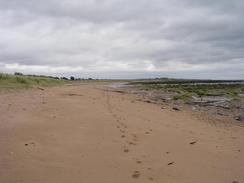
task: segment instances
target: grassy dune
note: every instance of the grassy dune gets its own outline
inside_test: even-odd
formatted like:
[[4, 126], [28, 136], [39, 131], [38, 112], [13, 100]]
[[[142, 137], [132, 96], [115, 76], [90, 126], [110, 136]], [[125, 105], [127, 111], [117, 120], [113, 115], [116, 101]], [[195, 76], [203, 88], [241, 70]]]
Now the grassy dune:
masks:
[[47, 77], [27, 76], [18, 76], [6, 74], [1, 74], [0, 72], [0, 91], [7, 90], [22, 89], [26, 89], [34, 87], [39, 87], [52, 86], [59, 85], [67, 83], [68, 82], [64, 80]]

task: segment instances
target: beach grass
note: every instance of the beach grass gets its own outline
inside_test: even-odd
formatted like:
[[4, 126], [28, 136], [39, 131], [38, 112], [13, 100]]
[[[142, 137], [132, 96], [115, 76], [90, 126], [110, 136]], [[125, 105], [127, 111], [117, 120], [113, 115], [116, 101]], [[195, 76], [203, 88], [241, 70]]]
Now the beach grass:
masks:
[[67, 81], [60, 79], [50, 77], [40, 76], [15, 76], [17, 75], [4, 74], [0, 73], [0, 91], [12, 90], [21, 89], [26, 89], [36, 87], [40, 87], [55, 86], [67, 83], [69, 81]]

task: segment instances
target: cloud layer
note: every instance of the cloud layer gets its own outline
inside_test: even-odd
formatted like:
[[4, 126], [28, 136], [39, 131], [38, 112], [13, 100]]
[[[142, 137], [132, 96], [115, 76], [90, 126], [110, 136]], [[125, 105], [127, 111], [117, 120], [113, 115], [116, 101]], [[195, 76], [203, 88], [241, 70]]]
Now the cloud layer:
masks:
[[218, 0], [214, 1], [206, 0], [174, 0], [170, 1], [162, 0], [88, 0], [84, 1], [76, 0], [7, 0], [0, 0], [0, 72], [11, 72], [18, 71], [26, 73], [33, 73], [55, 75], [72, 75], [84, 77], [130, 78], [164, 76], [174, 77], [232, 79], [244, 79], [244, 10], [244, 0]]

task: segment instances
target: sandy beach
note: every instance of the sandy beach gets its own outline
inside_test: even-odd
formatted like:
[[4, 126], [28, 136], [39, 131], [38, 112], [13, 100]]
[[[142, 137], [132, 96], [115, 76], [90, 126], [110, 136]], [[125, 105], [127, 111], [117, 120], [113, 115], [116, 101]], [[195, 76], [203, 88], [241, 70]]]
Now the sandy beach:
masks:
[[244, 127], [231, 123], [216, 123], [195, 118], [193, 115], [184, 110], [178, 111], [167, 108], [163, 109], [158, 105], [137, 100], [136, 96], [110, 91], [101, 83], [92, 82], [66, 86], [45, 88], [45, 90], [36, 89], [0, 94], [0, 183], [98, 183], [119, 183], [148, 182], [163, 183], [244, 183]]

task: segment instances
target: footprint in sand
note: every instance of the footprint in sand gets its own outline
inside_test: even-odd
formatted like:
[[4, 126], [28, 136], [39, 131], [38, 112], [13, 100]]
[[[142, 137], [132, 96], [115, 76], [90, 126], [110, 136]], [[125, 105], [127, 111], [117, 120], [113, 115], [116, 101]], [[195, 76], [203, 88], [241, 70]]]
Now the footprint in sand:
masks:
[[137, 164], [141, 164], [143, 162], [139, 160], [136, 161]]
[[129, 149], [124, 149], [124, 152], [128, 153], [129, 151]]
[[189, 144], [193, 145], [198, 141], [193, 141], [189, 143]]
[[174, 163], [175, 162], [171, 162], [166, 165], [173, 165]]
[[25, 146], [31, 145], [35, 145], [35, 143], [33, 142], [29, 143], [26, 143]]
[[132, 142], [126, 142], [130, 145], [138, 145], [136, 143]]
[[140, 175], [141, 175], [139, 171], [134, 171], [132, 175], [133, 176], [131, 177], [136, 179], [140, 177]]

